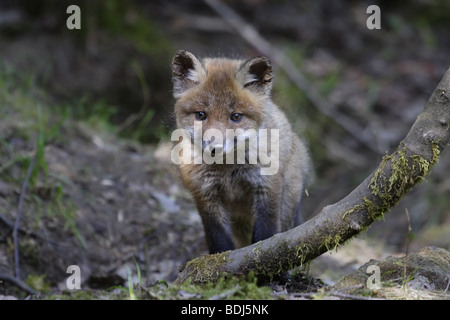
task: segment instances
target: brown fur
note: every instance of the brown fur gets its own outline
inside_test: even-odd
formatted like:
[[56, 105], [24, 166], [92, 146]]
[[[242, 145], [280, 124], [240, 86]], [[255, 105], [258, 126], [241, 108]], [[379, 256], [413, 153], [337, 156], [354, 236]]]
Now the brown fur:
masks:
[[[177, 127], [186, 129], [192, 133], [196, 112], [205, 112], [207, 117], [202, 123], [202, 131], [212, 128], [220, 130], [225, 138], [225, 129], [279, 129], [279, 169], [275, 175], [261, 175], [261, 164], [180, 164], [180, 170], [183, 182], [193, 196], [204, 225], [208, 247], [211, 253], [218, 252], [244, 246], [271, 236], [275, 233], [288, 230], [293, 227], [307, 176], [310, 162], [305, 146], [293, 132], [290, 124], [281, 110], [271, 101], [272, 71], [269, 60], [263, 56], [245, 61], [220, 58], [199, 60], [192, 54], [186, 51], [178, 51], [173, 60], [174, 95], [176, 99], [175, 112]], [[243, 114], [242, 120], [237, 123], [229, 120], [232, 113]]]

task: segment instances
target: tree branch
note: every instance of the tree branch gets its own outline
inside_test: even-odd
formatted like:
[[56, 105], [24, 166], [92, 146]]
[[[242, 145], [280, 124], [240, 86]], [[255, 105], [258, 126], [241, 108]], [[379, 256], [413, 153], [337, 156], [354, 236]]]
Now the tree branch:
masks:
[[22, 290], [29, 294], [34, 295], [38, 295], [38, 292], [35, 291], [31, 288], [25, 283], [18, 279], [10, 275], [4, 274], [0, 274], [0, 281], [6, 281], [11, 283]]
[[327, 251], [337, 247], [369, 227], [374, 221], [380, 218], [417, 184], [421, 182], [430, 172], [432, 167], [438, 161], [440, 152], [448, 145], [450, 136], [450, 67], [426, 104], [424, 111], [420, 114], [405, 138], [394, 153], [383, 157], [378, 168], [347, 196], [335, 204], [326, 207], [317, 215], [305, 223], [295, 228], [244, 248], [213, 255], [205, 255], [190, 261], [179, 275], [176, 282], [180, 283], [188, 279], [197, 282], [214, 281], [223, 276], [247, 274], [252, 271], [258, 276], [271, 277], [306, 263]]

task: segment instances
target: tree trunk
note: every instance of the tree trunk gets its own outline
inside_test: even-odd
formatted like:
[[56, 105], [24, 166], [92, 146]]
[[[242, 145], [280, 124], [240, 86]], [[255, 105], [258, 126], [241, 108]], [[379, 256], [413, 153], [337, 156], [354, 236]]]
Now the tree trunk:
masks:
[[219, 277], [230, 275], [243, 275], [253, 272], [258, 276], [271, 277], [284, 273], [293, 268], [306, 263], [327, 251], [337, 247], [369, 227], [374, 221], [380, 218], [394, 206], [413, 186], [422, 181], [439, 158], [439, 154], [448, 145], [450, 134], [450, 67], [427, 102], [424, 110], [418, 117], [408, 134], [394, 153], [383, 157], [378, 168], [344, 199], [332, 205], [327, 206], [317, 215], [305, 223], [295, 228], [267, 239], [243, 248], [214, 255], [206, 255], [189, 261], [175, 282], [180, 283], [190, 279], [196, 283], [216, 281]]

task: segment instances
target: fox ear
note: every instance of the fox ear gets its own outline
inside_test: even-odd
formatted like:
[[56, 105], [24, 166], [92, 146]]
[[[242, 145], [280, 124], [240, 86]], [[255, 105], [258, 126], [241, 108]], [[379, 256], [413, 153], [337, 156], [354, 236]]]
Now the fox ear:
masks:
[[200, 61], [191, 53], [187, 51], [183, 50], [178, 50], [175, 55], [172, 61], [172, 70], [173, 92], [175, 98], [179, 97], [187, 90], [197, 85], [203, 79], [205, 75], [205, 71]]
[[264, 93], [268, 95], [272, 87], [272, 69], [270, 61], [267, 57], [260, 56], [252, 59], [248, 60], [242, 64], [238, 72], [238, 77], [244, 88], [246, 88], [251, 91], [256, 92]]

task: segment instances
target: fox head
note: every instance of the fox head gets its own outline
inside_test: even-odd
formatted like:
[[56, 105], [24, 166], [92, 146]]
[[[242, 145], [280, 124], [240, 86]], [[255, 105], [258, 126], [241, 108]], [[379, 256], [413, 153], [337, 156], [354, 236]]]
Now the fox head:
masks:
[[[201, 124], [201, 136], [206, 132], [216, 132], [221, 134], [211, 135], [211, 140], [202, 142], [202, 149], [208, 148], [213, 152], [224, 152], [224, 154], [233, 150], [240, 139], [248, 140], [250, 134], [259, 129], [264, 128], [265, 119], [269, 114], [271, 101], [270, 96], [272, 85], [272, 68], [269, 59], [262, 56], [253, 58], [246, 61], [221, 58], [209, 58], [201, 60], [188, 51], [179, 50], [173, 58], [172, 65], [173, 94], [176, 100], [175, 112], [177, 127], [188, 130], [193, 138], [195, 128], [199, 128], [198, 124]], [[227, 129], [231, 129], [242, 133], [227, 138]], [[217, 139], [218, 135], [223, 139]]]

